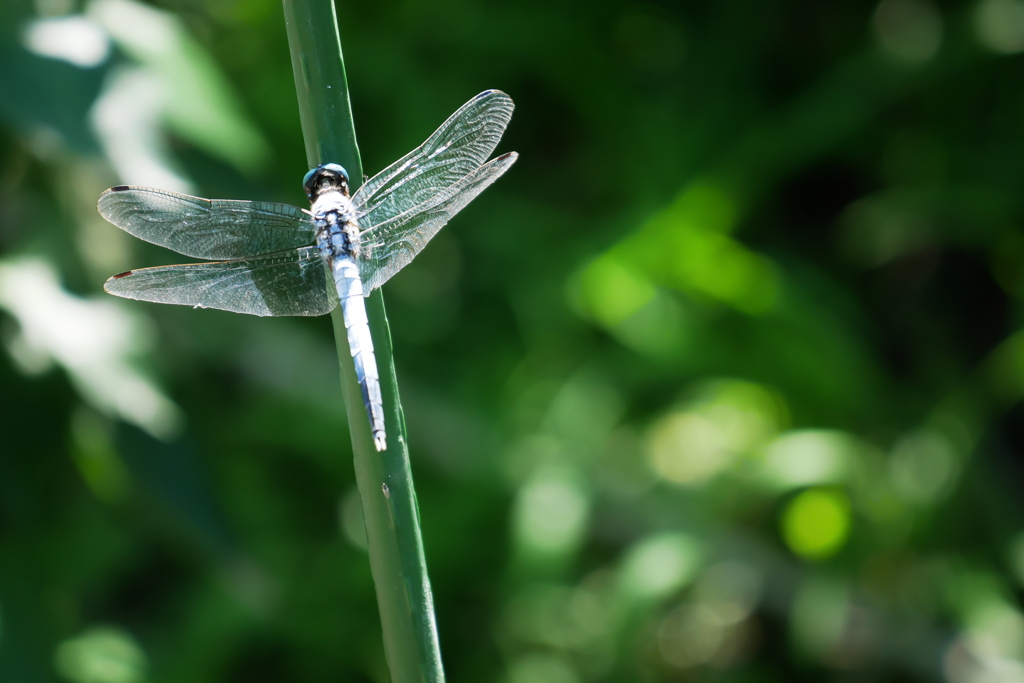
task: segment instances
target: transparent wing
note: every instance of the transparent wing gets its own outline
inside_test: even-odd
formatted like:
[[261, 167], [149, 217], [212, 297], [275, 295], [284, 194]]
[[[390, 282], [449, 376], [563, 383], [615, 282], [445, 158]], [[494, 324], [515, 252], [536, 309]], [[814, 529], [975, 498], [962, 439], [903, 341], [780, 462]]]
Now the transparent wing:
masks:
[[361, 253], [358, 262], [362, 282], [366, 294], [383, 284], [412, 260], [426, 244], [452, 217], [505, 172], [516, 161], [518, 154], [511, 152], [496, 158], [473, 171], [432, 199], [365, 231], [361, 236]]
[[230, 259], [271, 253], [309, 245], [314, 241], [315, 230], [309, 214], [298, 208], [286, 204], [237, 200], [210, 200], [160, 189], [119, 185], [106, 191], [98, 199], [98, 209], [105, 219], [134, 236], [191, 257], [210, 259]]
[[262, 316], [313, 316], [326, 314], [336, 306], [337, 299], [328, 295], [326, 273], [322, 257], [315, 247], [307, 247], [256, 258], [148, 268], [131, 271], [109, 278], [103, 287], [108, 293], [127, 298], [160, 303], [177, 304]]
[[354, 207], [362, 214], [360, 224], [369, 228], [391, 219], [433, 199], [483, 164], [495, 149], [511, 117], [514, 106], [512, 100], [504, 92], [489, 90], [481, 93], [462, 106], [421, 145], [383, 170], [361, 186], [353, 197]]

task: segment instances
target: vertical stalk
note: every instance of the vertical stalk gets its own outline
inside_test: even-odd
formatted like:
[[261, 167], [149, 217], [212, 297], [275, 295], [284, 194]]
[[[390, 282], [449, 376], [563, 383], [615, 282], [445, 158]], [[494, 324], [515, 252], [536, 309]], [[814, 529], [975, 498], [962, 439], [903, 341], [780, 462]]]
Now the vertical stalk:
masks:
[[[385, 652], [393, 683], [444, 683], [430, 584], [424, 557], [416, 498], [411, 473], [403, 413], [400, 405], [389, 329], [382, 297], [378, 289], [367, 300], [367, 311], [379, 369], [388, 441], [388, 450], [378, 454], [373, 446], [369, 425], [355, 373], [340, 308], [332, 313], [343, 389], [353, 446], [355, 470], [367, 534], [368, 550], [379, 605]], [[362, 170], [352, 117], [335, 7], [332, 0], [282, 0], [309, 167], [336, 161], [349, 171], [353, 191], [362, 183]]]

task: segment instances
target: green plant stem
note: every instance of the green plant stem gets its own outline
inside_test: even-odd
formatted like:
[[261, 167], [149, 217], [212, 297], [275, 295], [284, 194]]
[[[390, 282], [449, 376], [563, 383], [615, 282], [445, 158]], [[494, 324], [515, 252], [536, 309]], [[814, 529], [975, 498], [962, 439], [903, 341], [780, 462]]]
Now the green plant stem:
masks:
[[[391, 339], [382, 297], [378, 289], [365, 301], [382, 385], [388, 448], [380, 454], [373, 447], [369, 425], [350, 353], [344, 323], [338, 307], [332, 314], [343, 389], [353, 446], [355, 470], [367, 534], [368, 550], [380, 611], [385, 653], [393, 683], [444, 683], [430, 584], [424, 557], [416, 498], [411, 473], [404, 423], [393, 362]], [[336, 15], [333, 0], [283, 0], [283, 5], [309, 167], [328, 162], [340, 163], [349, 171], [353, 191], [363, 182], [361, 164], [352, 117]]]

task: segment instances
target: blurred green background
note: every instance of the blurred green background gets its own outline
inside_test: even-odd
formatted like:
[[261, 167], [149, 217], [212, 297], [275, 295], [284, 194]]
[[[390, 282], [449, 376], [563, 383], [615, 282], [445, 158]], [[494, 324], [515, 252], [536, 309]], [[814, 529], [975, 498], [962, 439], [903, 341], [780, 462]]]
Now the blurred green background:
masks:
[[[339, 2], [338, 11], [364, 165], [371, 174], [419, 143], [467, 98], [488, 87], [506, 90], [519, 105], [499, 152], [518, 150], [521, 161], [437, 237], [385, 290], [446, 666], [452, 683], [917, 681], [1024, 682], [1024, 532], [1022, 526], [1024, 219], [1024, 0], [596, 2]], [[276, 0], [7, 0], [0, 9], [0, 682], [193, 683], [387, 680], [328, 319], [265, 319], [116, 300], [100, 288], [110, 274], [181, 258], [125, 235], [95, 213], [97, 195], [114, 183], [148, 184], [215, 197], [303, 202], [304, 155], [281, 8]]]

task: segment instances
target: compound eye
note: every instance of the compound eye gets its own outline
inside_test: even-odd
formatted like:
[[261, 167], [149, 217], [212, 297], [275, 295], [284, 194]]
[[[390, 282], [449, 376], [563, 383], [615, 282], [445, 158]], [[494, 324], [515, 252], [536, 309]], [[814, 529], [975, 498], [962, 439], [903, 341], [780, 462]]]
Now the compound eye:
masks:
[[342, 177], [345, 181], [346, 185], [350, 182], [349, 174], [347, 173], [346, 169], [339, 164], [335, 163], [329, 163], [321, 166], [323, 170]]
[[321, 170], [322, 166], [317, 166], [306, 173], [303, 179], [303, 186], [307, 196], [312, 195], [313, 191], [314, 179]]
[[326, 180], [333, 181], [333, 185], [342, 185], [347, 193], [349, 181], [349, 176], [347, 172], [341, 165], [334, 163], [322, 164], [308, 171], [303, 180], [303, 186], [307, 196], [312, 200], [322, 182]]

